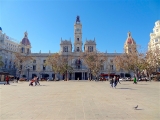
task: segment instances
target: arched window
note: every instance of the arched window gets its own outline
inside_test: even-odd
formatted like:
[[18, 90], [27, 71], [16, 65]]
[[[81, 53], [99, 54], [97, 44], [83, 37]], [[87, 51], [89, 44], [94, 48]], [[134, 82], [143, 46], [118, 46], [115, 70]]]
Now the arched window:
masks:
[[77, 47], [77, 52], [79, 52], [79, 47]]
[[75, 61], [76, 69], [80, 69], [81, 67], [81, 61], [82, 60], [78, 59]]
[[21, 49], [21, 53], [24, 53], [24, 48], [22, 47]]
[[63, 52], [68, 52], [68, 46], [64, 46], [63, 48]]
[[31, 53], [30, 52], [28, 47], [27, 50], [27, 54]]
[[93, 46], [88, 46], [88, 50], [89, 52], [93, 52]]

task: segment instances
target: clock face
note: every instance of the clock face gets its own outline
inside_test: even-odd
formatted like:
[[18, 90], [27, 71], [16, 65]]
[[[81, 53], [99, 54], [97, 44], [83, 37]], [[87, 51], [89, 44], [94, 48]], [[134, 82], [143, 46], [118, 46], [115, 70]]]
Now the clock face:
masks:
[[78, 28], [75, 30], [78, 32], [81, 30]]

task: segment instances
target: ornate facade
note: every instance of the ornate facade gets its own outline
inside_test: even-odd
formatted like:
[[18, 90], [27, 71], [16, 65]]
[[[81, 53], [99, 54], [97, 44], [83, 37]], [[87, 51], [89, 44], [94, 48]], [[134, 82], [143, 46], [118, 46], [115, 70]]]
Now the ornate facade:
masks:
[[150, 42], [148, 44], [148, 49], [151, 50], [152, 50], [156, 48], [160, 49], [160, 20], [159, 20], [155, 22], [155, 25], [153, 29], [153, 33], [150, 33]]
[[[28, 38], [28, 34], [29, 33], [25, 32], [24, 37], [20, 43], [17, 43], [10, 40], [10, 42], [14, 44], [14, 49], [15, 51], [10, 50], [10, 48], [8, 49], [5, 47], [1, 48], [0, 52], [0, 56], [2, 56], [5, 64], [1, 69], [9, 70], [9, 66], [10, 62], [8, 62], [15, 58], [14, 57], [13, 52], [18, 52], [31, 57], [34, 59], [30, 60], [29, 60], [22, 64], [20, 69], [16, 69], [17, 72], [16, 72], [12, 72], [13, 75], [21, 76], [25, 76], [29, 79], [30, 79], [35, 75], [46, 78], [46, 77], [52, 79], [53, 76], [54, 78], [54, 73], [51, 68], [50, 66], [45, 66], [45, 64], [47, 57], [54, 53], [40, 53], [42, 52], [36, 53], [32, 53], [31, 50], [31, 44]], [[88, 79], [89, 75], [89, 71], [87, 67], [84, 65], [83, 61], [79, 57], [81, 53], [82, 52], [87, 51], [92, 52], [96, 52], [97, 51], [96, 46], [96, 39], [90, 40], [85, 39], [87, 40], [84, 42], [84, 49], [82, 48], [83, 44], [82, 37], [82, 24], [81, 24], [79, 16], [77, 16], [76, 21], [74, 25], [74, 48], [72, 51], [72, 45], [71, 40], [66, 40], [61, 38], [59, 55], [63, 55], [68, 56], [72, 56], [73, 59], [69, 61], [69, 65], [73, 67], [73, 71], [72, 73], [68, 73], [68, 79], [76, 80], [77, 79], [84, 80]], [[101, 73], [106, 73], [120, 74], [123, 78], [125, 74], [125, 71], [116, 71], [116, 69], [113, 63], [113, 61], [114, 57], [123, 54], [121, 53], [106, 53], [108, 52], [104, 53], [108, 58], [103, 67], [101, 70]], [[131, 34], [129, 31], [128, 36], [124, 46], [125, 52], [129, 52], [131, 44], [136, 44], [132, 37], [131, 38]], [[1, 28], [0, 33], [1, 47], [2, 45], [3, 47], [7, 40], [5, 36], [6, 35], [2, 33], [2, 29]], [[14, 71], [15, 71], [14, 63], [12, 61], [11, 64], [11, 69], [13, 68]], [[56, 76], [60, 79], [63, 79], [63, 76], [59, 75]]]

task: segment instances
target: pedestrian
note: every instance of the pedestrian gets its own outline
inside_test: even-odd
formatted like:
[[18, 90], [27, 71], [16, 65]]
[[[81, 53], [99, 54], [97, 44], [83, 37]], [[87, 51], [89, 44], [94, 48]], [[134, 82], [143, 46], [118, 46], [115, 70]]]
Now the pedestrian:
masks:
[[121, 84], [119, 80], [119, 76], [117, 76], [117, 85], [118, 83]]
[[19, 80], [19, 77], [17, 77], [17, 84]]
[[37, 77], [37, 84], [41, 85], [40, 84], [39, 81], [39, 77]]
[[113, 79], [114, 87], [115, 89], [117, 84], [117, 79], [115, 75]]
[[136, 76], [135, 78], [134, 76], [134, 80], [133, 84], [137, 84]]
[[31, 80], [30, 79], [30, 83], [29, 86], [33, 86], [34, 78]]
[[[9, 82], [9, 77], [8, 74], [5, 78], [6, 82], [6, 84], [10, 85]], [[5, 85], [5, 84], [4, 83], [4, 85]]]
[[37, 77], [36, 76], [34, 77], [35, 87], [37, 84]]
[[113, 89], [113, 76], [110, 80], [110, 84]]

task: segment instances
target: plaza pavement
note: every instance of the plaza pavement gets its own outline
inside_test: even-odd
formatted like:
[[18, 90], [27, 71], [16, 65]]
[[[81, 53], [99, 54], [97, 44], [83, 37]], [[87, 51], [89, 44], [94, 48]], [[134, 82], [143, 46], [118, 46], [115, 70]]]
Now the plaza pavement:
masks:
[[[6, 85], [0, 84], [0, 120], [160, 120], [160, 82], [140, 82], [136, 85], [131, 82], [122, 82], [118, 85], [116, 89], [111, 88], [108, 81], [101, 82], [89, 81], [75, 81], [67, 81], [45, 82], [40, 82], [42, 86], [28, 86], [29, 82], [10, 83], [12, 85]], [[133, 109], [137, 104], [139, 106], [137, 110]]]

